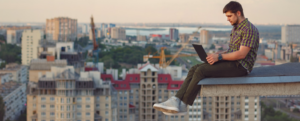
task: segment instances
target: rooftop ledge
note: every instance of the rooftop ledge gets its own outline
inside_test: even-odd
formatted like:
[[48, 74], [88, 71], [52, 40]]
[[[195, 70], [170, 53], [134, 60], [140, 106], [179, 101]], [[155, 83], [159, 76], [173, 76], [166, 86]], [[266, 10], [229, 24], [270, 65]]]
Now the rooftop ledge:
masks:
[[300, 95], [300, 63], [289, 63], [275, 66], [262, 67], [254, 68], [252, 72], [249, 75], [241, 77], [232, 77], [228, 78], [226, 77], [220, 78], [206, 78], [201, 81], [197, 84], [202, 86], [202, 96], [257, 96], [288, 95]]

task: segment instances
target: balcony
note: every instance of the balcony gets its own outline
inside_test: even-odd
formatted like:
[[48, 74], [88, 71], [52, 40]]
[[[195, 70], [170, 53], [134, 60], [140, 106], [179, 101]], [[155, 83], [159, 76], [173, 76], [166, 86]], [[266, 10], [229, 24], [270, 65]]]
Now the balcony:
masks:
[[95, 118], [96, 119], [102, 120], [101, 119], [103, 118], [98, 114], [94, 114]]

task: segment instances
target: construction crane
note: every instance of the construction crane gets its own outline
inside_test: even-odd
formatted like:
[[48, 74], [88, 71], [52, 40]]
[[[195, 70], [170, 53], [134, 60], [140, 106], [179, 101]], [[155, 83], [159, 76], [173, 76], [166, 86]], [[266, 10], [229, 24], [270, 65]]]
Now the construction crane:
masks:
[[[184, 43], [183, 43], [180, 49], [173, 55], [165, 55], [164, 53], [164, 49], [166, 49], [166, 47], [162, 47], [161, 50], [160, 55], [158, 56], [153, 56], [149, 54], [144, 56], [144, 61], [148, 61], [149, 58], [158, 58], [160, 59], [159, 64], [161, 68], [165, 68], [169, 66], [175, 58], [180, 57], [195, 56], [199, 56], [196, 54], [180, 54], [180, 52], [184, 49], [187, 44], [189, 44], [190, 39], [189, 39]], [[166, 57], [170, 57], [172, 58], [168, 61], [166, 61]], [[198, 27], [197, 31], [199, 31], [201, 27]]]
[[96, 41], [95, 30], [95, 26], [93, 18], [93, 15], [91, 18], [91, 25], [92, 37], [93, 41], [92, 39], [93, 43], [93, 47], [92, 51], [90, 51], [88, 55], [92, 58], [93, 58], [93, 62], [95, 66], [96, 66], [99, 60], [99, 55], [100, 49], [98, 47], [98, 42]]
[[[170, 65], [170, 64], [175, 58], [180, 57], [196, 56], [199, 56], [196, 54], [177, 54], [177, 56], [175, 55], [165, 55], [164, 49], [165, 51], [166, 47], [161, 47], [160, 51], [160, 55], [156, 56], [150, 55], [151, 54], [146, 55], [145, 54], [143, 58], [144, 62], [148, 61], [149, 58], [158, 58], [159, 60], [159, 65], [161, 68], [165, 68]], [[166, 58], [172, 58], [171, 60], [167, 61], [166, 62]]]

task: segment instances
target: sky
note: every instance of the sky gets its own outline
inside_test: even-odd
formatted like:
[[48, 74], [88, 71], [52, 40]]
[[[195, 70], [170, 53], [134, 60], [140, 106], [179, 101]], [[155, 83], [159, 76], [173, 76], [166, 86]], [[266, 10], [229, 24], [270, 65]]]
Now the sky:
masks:
[[[225, 16], [222, 11], [223, 7], [231, 0], [0, 0], [0, 22], [46, 22], [46, 19], [63, 16], [77, 19], [79, 23], [83, 23], [90, 22], [90, 18], [93, 14], [95, 23], [109, 22], [110, 23], [206, 23], [229, 24]], [[300, 0], [236, 0], [241, 3], [243, 7], [245, 16], [250, 21], [255, 24], [300, 24]]]

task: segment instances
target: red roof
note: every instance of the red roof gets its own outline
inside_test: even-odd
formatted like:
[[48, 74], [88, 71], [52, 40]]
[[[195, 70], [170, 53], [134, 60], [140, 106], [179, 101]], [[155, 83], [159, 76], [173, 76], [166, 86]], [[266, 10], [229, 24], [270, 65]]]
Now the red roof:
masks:
[[125, 80], [129, 82], [130, 83], [140, 83], [140, 74], [126, 74]]
[[113, 85], [116, 90], [130, 90], [131, 89], [128, 81], [124, 80], [122, 81], [112, 81]]
[[[125, 80], [114, 80], [111, 74], [101, 74], [101, 79], [104, 81], [111, 81], [111, 82], [116, 90], [130, 90], [130, 83], [140, 83], [140, 74], [126, 74]], [[168, 84], [167, 90], [176, 90], [180, 89], [181, 86], [184, 81], [173, 81], [170, 74], [158, 74], [158, 83], [161, 84]]]
[[85, 71], [96, 71], [99, 70], [95, 67], [85, 67]]
[[170, 83], [168, 82], [172, 81], [171, 75], [169, 74], [158, 74], [158, 83]]
[[167, 89], [170, 90], [179, 90], [184, 81], [170, 81], [168, 84], [168, 85]]
[[111, 74], [101, 74], [101, 79], [104, 81], [109, 81], [113, 82], [114, 80]]

